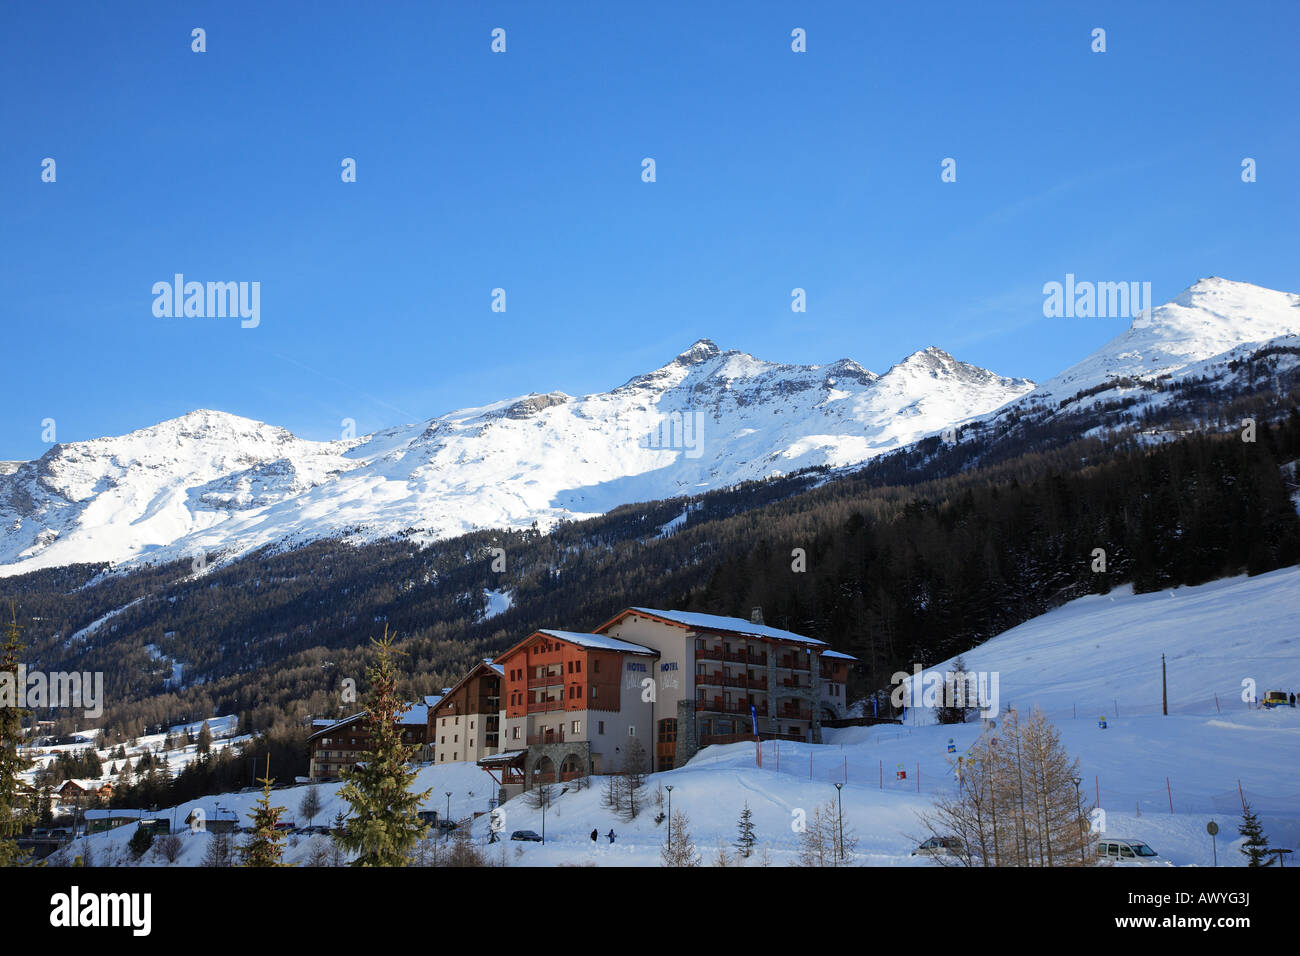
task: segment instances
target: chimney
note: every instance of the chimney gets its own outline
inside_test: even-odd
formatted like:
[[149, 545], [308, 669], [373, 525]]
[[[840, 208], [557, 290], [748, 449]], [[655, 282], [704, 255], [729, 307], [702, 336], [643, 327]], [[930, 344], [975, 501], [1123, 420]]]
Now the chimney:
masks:
[[761, 625], [764, 623], [763, 616], [763, 612], [761, 607], [754, 607], [751, 611], [751, 615], [750, 619], [751, 623]]

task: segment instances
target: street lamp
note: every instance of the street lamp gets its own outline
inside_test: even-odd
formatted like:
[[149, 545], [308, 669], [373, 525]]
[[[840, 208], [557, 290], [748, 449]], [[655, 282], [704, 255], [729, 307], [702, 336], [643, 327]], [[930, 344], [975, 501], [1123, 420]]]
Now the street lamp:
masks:
[[835, 786], [837, 790], [838, 810], [838, 859], [843, 859], [843, 827], [842, 804], [842, 791], [843, 783], [836, 781]]
[[[446, 792], [447, 801], [447, 805], [446, 822], [450, 823], [450, 799], [452, 795], [451, 791]], [[448, 832], [444, 826], [443, 830], [444, 834]]]
[[671, 800], [671, 795], [673, 788], [672, 784], [665, 787], [668, 794], [668, 836], [667, 840], [669, 852], [671, 852], [672, 823]]
[[1081, 795], [1080, 786], [1082, 781], [1081, 777], [1076, 776], [1071, 778], [1076, 788], [1076, 806], [1079, 826], [1080, 828], [1080, 851], [1081, 865], [1086, 865], [1085, 850], [1084, 845], [1086, 841], [1084, 834], [1084, 826], [1081, 808]]

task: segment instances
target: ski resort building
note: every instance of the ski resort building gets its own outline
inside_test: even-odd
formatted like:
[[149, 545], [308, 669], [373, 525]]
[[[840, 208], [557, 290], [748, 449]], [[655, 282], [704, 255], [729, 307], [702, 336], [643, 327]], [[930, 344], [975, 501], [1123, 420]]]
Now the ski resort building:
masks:
[[481, 757], [495, 754], [499, 747], [503, 666], [488, 659], [478, 664], [454, 686], [446, 690], [431, 712], [431, 743], [434, 763], [453, 761], [476, 761]]
[[595, 630], [599, 633], [651, 647], [658, 651], [654, 767], [658, 771], [682, 765], [701, 747], [758, 738], [821, 742], [821, 721], [845, 716], [848, 666], [854, 657], [832, 650], [824, 642], [763, 624], [760, 608], [750, 620], [702, 613], [629, 608]]
[[603, 635], [546, 629], [537, 631], [495, 659], [503, 671], [500, 753], [478, 761], [510, 796], [539, 783], [555, 783], [619, 769], [628, 740], [639, 737], [647, 753], [651, 748], [649, 736], [653, 726], [653, 701], [643, 698], [642, 678], [652, 675], [655, 650]]
[[647, 769], [664, 770], [683, 765], [703, 746], [747, 740], [780, 738], [821, 743], [821, 721], [845, 716], [848, 666], [854, 657], [830, 649], [826, 643], [763, 624], [758, 608], [752, 620], [698, 613], [629, 608], [590, 633], [540, 629], [495, 659], [503, 672], [499, 751], [478, 759], [479, 766], [491, 773], [507, 797], [540, 783], [562, 782], [590, 774], [619, 772], [630, 741], [638, 738], [647, 756]]

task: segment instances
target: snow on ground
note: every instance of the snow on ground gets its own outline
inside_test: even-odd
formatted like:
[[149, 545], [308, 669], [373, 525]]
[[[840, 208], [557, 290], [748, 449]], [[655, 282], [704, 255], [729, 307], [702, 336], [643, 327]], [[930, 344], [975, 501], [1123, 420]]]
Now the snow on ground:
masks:
[[[1300, 567], [1141, 596], [1126, 589], [1080, 599], [1007, 632], [963, 656], [970, 670], [998, 671], [1001, 708], [1041, 706], [1059, 728], [1065, 748], [1079, 758], [1085, 803], [1100, 799], [1109, 836], [1145, 840], [1173, 865], [1211, 866], [1214, 851], [1204, 826], [1211, 818], [1219, 823], [1218, 858], [1220, 865], [1241, 865], [1239, 786], [1260, 814], [1273, 846], [1299, 847], [1300, 837], [1300, 710], [1285, 707], [1267, 712], [1242, 702], [1242, 679], [1254, 678], [1261, 696], [1268, 690], [1300, 688], [1300, 659], [1295, 643]], [[715, 858], [720, 840], [731, 851], [741, 806], [749, 802], [759, 843], [774, 866], [797, 862], [798, 838], [791, 825], [796, 815], [835, 799], [841, 782], [845, 825], [860, 840], [852, 862], [861, 865], [933, 865], [909, 853], [926, 833], [916, 815], [953, 784], [947, 743], [964, 753], [980, 733], [979, 723], [938, 727], [927, 712], [911, 712], [906, 724], [827, 730], [825, 745], [764, 742], [760, 768], [752, 742], [707, 748], [682, 769], [648, 776], [643, 813], [626, 823], [601, 806], [602, 778], [587, 789], [558, 794], [545, 815], [546, 844], [510, 842], [487, 847], [493, 781], [471, 763], [445, 764], [421, 768], [416, 786], [434, 790], [425, 807], [445, 812], [449, 790], [453, 818], [482, 813], [470, 825], [475, 840], [510, 865], [657, 865], [665, 832], [655, 794], [671, 783], [673, 807], [686, 812], [694, 839], [707, 864]], [[504, 831], [543, 829], [542, 813], [518, 797], [504, 805]], [[258, 792], [204, 798], [173, 809], [178, 825], [194, 806], [235, 808], [246, 820]], [[99, 864], [121, 852], [133, 827], [91, 837]], [[321, 784], [323, 811], [315, 823], [328, 823], [343, 805], [335, 795], [340, 784]], [[182, 864], [195, 865], [210, 836], [185, 832]], [[323, 836], [297, 836], [286, 859], [303, 863]], [[306, 786], [275, 791], [274, 799], [295, 817]], [[1170, 715], [1161, 716], [1159, 654], [1168, 661]]]
[[483, 596], [485, 604], [485, 609], [482, 613], [481, 620], [486, 620], [504, 613], [513, 605], [514, 590], [492, 590], [484, 589]]

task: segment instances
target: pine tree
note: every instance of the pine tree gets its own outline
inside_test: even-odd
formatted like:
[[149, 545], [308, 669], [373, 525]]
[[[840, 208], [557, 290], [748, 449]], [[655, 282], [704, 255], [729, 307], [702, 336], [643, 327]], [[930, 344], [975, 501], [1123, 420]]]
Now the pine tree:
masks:
[[197, 752], [200, 756], [210, 754], [212, 742], [212, 735], [207, 722], [205, 720], [199, 733], [197, 741]]
[[670, 831], [666, 833], [664, 842], [661, 846], [661, 865], [671, 867], [699, 867], [702, 861], [689, 831], [689, 821], [685, 813], [679, 809], [675, 809], [672, 814]]
[[0, 866], [16, 865], [24, 856], [18, 849], [16, 840], [30, 815], [30, 809], [21, 797], [19, 790], [19, 775], [25, 767], [20, 754], [23, 720], [28, 713], [18, 708], [17, 703], [19, 657], [22, 647], [14, 609], [11, 604], [11, 621], [6, 624], [5, 642], [0, 654]]
[[752, 812], [746, 800], [738, 824], [738, 839], [734, 845], [738, 850], [741, 857], [748, 858], [752, 855], [753, 849], [756, 842], [755, 829], [752, 819]]
[[268, 754], [268, 776], [259, 780], [263, 785], [262, 797], [257, 803], [253, 815], [254, 830], [249, 841], [239, 849], [240, 865], [247, 867], [276, 867], [290, 865], [282, 862], [284, 833], [276, 828], [281, 816], [288, 808], [270, 805], [273, 779], [269, 777], [269, 758]]
[[128, 847], [137, 861], [151, 848], [154, 838], [152, 829], [139, 824], [136, 830], [128, 843]]
[[1251, 808], [1249, 802], [1243, 802], [1243, 821], [1239, 828], [1239, 834], [1246, 838], [1241, 849], [1242, 854], [1246, 856], [1250, 867], [1262, 867], [1272, 865], [1276, 858], [1269, 855], [1268, 851], [1269, 845], [1268, 840], [1262, 829], [1262, 824]]
[[398, 719], [405, 710], [397, 695], [397, 670], [392, 658], [392, 643], [386, 628], [382, 641], [372, 641], [378, 649], [376, 659], [368, 673], [365, 726], [369, 736], [370, 751], [358, 766], [344, 772], [344, 785], [338, 793], [352, 807], [343, 833], [335, 837], [344, 848], [357, 854], [352, 866], [405, 866], [429, 827], [418, 816], [419, 808], [432, 792], [414, 793], [409, 789], [418, 771], [410, 765], [413, 749], [402, 745]]

